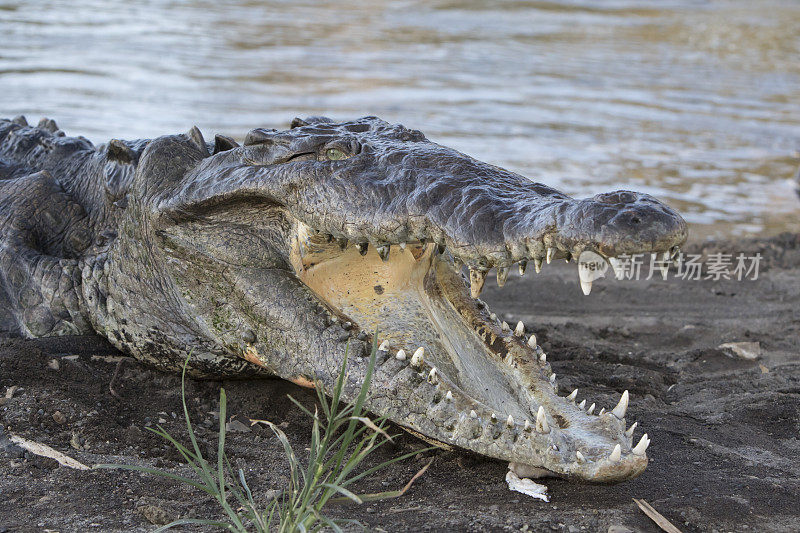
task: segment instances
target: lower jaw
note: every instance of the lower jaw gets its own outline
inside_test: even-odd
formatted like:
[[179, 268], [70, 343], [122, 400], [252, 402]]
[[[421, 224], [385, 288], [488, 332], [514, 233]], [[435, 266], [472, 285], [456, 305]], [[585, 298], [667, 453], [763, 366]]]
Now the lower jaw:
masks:
[[460, 273], [442, 256], [438, 254], [434, 244], [410, 246], [403, 250], [395, 246], [385, 262], [371, 249], [362, 257], [354, 247], [347, 248], [337, 256], [307, 268], [298, 269], [298, 275], [320, 298], [354, 322], [361, 331], [378, 332], [379, 341], [386, 341], [393, 354], [402, 349], [409, 358], [419, 347], [423, 347], [425, 361], [450, 380], [465, 393], [490, 408], [520, 420], [530, 419], [536, 415], [528, 409], [529, 399], [519, 393], [524, 385], [515, 380], [504, 359], [509, 356], [509, 336], [518, 354], [527, 350], [535, 361], [537, 352], [525, 346], [527, 336], [515, 337], [499, 323], [491, 319], [485, 304], [470, 297]]

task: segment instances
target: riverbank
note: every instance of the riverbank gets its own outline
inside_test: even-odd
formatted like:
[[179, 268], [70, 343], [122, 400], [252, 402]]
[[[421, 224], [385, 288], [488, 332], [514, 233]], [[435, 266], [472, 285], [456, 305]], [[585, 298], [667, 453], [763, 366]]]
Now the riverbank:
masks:
[[[580, 294], [575, 264], [549, 265], [539, 275], [512, 276], [502, 291], [489, 281], [482, 297], [509, 324], [521, 319], [536, 333], [558, 376], [564, 395], [574, 388], [599, 406], [612, 407], [624, 388], [631, 392], [628, 422], [639, 421], [635, 439], [645, 431], [651, 436], [650, 465], [640, 478], [614, 486], [586, 485], [549, 479], [550, 504], [508, 491], [504, 479], [507, 465], [460, 451], [440, 451], [403, 463], [357, 487], [364, 492], [401, 488], [432, 456], [433, 464], [403, 498], [359, 506], [341, 505], [331, 509], [334, 516], [353, 517], [376, 531], [433, 530], [606, 531], [613, 525], [646, 532], [659, 530], [636, 506], [631, 498], [643, 498], [684, 531], [793, 531], [800, 519], [797, 497], [800, 485], [800, 237], [788, 234], [771, 239], [696, 245], [686, 251], [703, 255], [706, 266], [713, 253], [762, 254], [757, 280], [597, 280], [589, 297]], [[120, 353], [96, 337], [0, 341], [0, 393], [18, 386], [8, 399], [0, 399], [0, 531], [148, 531], [168, 517], [214, 516], [214, 503], [197, 490], [136, 472], [76, 470], [23, 452], [6, 439], [11, 435], [46, 444], [88, 465], [108, 462], [142, 464], [186, 474], [175, 451], [144, 427], [162, 424], [171, 434], [185, 439], [178, 377], [159, 373], [126, 359], [109, 391]], [[211, 456], [216, 445], [215, 418], [220, 384], [228, 395], [228, 413], [246, 425], [228, 435], [228, 452], [233, 464], [244, 469], [253, 492], [265, 498], [284, 483], [287, 470], [280, 445], [265, 427], [246, 428], [249, 418], [267, 419], [281, 426], [298, 451], [308, 444], [310, 422], [286, 397], [287, 393], [313, 407], [314, 395], [284, 381], [188, 381], [187, 398], [202, 444]], [[417, 439], [404, 433], [382, 459], [425, 446]], [[744, 342], [756, 358], [746, 359], [720, 344]]]

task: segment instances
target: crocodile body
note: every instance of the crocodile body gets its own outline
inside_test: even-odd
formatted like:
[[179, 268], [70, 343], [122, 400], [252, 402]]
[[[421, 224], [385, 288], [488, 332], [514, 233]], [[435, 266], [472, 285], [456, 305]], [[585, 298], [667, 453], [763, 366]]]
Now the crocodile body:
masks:
[[199, 131], [135, 141], [112, 140], [97, 148], [85, 138], [65, 136], [52, 120], [43, 119], [35, 128], [21, 118], [0, 121], [0, 334], [30, 337], [98, 333], [128, 354], [164, 370], [177, 371], [191, 351], [190, 369], [196, 376], [273, 375], [307, 386], [319, 381], [330, 388], [348, 352], [346, 397], [359, 389], [373, 340], [380, 344], [368, 409], [426, 438], [514, 463], [520, 471], [594, 481], [619, 481], [640, 474], [647, 464], [647, 435], [635, 445], [625, 421], [627, 392], [614, 410], [601, 413], [558, 393], [546, 355], [521, 323], [512, 328], [501, 322], [478, 297], [487, 272], [493, 267], [502, 286], [511, 266], [540, 268], [542, 263], [591, 251], [607, 259], [642, 252], [671, 254], [687, 238], [687, 225], [677, 213], [648, 195], [623, 190], [580, 200], [430, 141], [420, 132], [369, 117], [343, 123], [324, 118], [295, 119], [288, 130], [254, 129], [241, 145], [222, 135], [207, 143]]

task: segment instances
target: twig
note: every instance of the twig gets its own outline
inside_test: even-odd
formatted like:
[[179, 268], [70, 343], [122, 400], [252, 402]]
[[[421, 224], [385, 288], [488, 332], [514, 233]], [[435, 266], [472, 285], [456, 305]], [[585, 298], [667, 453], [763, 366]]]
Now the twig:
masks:
[[667, 519], [652, 507], [649, 503], [642, 499], [633, 498], [633, 500], [641, 510], [663, 530], [668, 533], [683, 533], [675, 526]]
[[126, 358], [122, 358], [118, 360], [116, 367], [109, 384], [109, 390], [112, 396], [121, 401], [123, 400], [119, 394], [114, 390], [114, 384], [117, 379], [120, 372], [122, 366]]
[[53, 459], [62, 465], [71, 468], [81, 470], [89, 470], [88, 466], [44, 444], [28, 440], [22, 437], [13, 434], [9, 436], [9, 440], [24, 449], [33, 454]]
[[[429, 462], [418, 471], [402, 489], [394, 491], [389, 491], [359, 495], [360, 499], [364, 502], [378, 500], [393, 498], [397, 498], [405, 494], [410, 489], [412, 485], [419, 477], [423, 475], [433, 462], [435, 458], [431, 458]], [[352, 501], [348, 498], [344, 497], [339, 497], [328, 500], [332, 503], [342, 503]]]

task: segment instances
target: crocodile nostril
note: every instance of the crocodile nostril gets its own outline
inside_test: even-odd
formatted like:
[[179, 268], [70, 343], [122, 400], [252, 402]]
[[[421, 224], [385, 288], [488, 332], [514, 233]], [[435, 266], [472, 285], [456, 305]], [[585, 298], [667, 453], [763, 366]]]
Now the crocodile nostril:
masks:
[[635, 215], [631, 218], [630, 222], [633, 224], [639, 224], [641, 221], [639, 217]]

